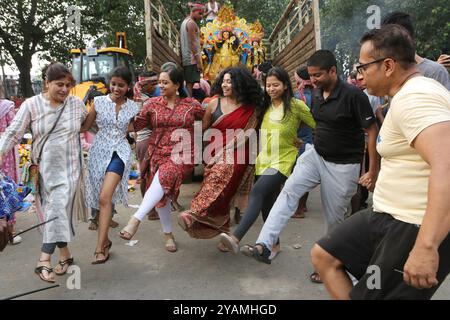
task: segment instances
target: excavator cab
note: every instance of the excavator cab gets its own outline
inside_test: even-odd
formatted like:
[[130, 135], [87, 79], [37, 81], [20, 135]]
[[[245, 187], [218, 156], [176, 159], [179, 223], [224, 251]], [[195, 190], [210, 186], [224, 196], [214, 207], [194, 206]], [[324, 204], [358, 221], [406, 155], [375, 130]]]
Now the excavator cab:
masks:
[[71, 49], [72, 59], [72, 73], [76, 81], [76, 85], [72, 90], [72, 94], [78, 96], [86, 105], [96, 96], [107, 94], [110, 79], [109, 76], [112, 70], [118, 66], [123, 66], [128, 67], [135, 79], [133, 60], [133, 54], [127, 49], [125, 32], [116, 32], [117, 47], [110, 47], [99, 49], [94, 48], [80, 49]]

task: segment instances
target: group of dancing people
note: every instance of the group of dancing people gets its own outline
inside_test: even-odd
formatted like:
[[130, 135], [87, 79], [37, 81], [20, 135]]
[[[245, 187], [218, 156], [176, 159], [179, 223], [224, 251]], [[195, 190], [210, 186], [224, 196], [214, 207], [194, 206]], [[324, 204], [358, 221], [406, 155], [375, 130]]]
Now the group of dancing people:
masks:
[[[205, 108], [196, 100], [186, 95], [182, 70], [173, 64], [161, 69], [158, 80], [161, 96], [147, 99], [141, 109], [131, 98], [133, 80], [129, 69], [117, 67], [110, 76], [110, 94], [94, 98], [93, 107], [89, 112], [79, 99], [69, 94], [75, 79], [64, 65], [58, 63], [50, 65], [46, 74], [48, 91], [26, 100], [0, 140], [0, 160], [29, 129], [33, 135], [32, 161], [39, 164], [40, 186], [36, 202], [50, 222], [45, 225], [41, 254], [35, 271], [43, 281], [55, 282], [54, 274], [63, 275], [74, 261], [68, 246], [74, 234], [72, 219], [75, 198], [82, 170], [80, 134], [93, 129], [97, 131], [88, 159], [86, 183], [86, 206], [98, 210], [98, 237], [92, 265], [108, 262], [112, 245], [109, 234], [113, 205], [128, 205], [127, 187], [133, 149], [127, 139], [128, 132], [151, 130], [140, 168], [145, 193], [138, 209], [118, 235], [125, 240], [132, 239], [144, 217], [156, 208], [165, 237], [165, 249], [170, 252], [178, 251], [171, 224], [171, 203], [176, 202], [184, 176], [192, 174], [200, 146], [196, 145], [194, 124], [200, 120], [203, 133], [213, 132], [202, 158], [205, 168], [204, 179], [188, 210], [179, 214], [178, 223], [192, 238], [209, 239], [220, 235], [219, 250], [238, 253], [240, 242], [261, 212], [265, 223], [254, 245], [243, 251], [258, 261], [270, 264], [280, 249], [280, 234], [299, 206], [300, 198], [320, 184], [327, 234], [314, 245], [311, 254], [315, 271], [309, 278], [314, 282], [323, 282], [332, 297], [342, 299], [429, 299], [450, 272], [450, 205], [448, 198], [450, 179], [448, 151], [450, 147], [450, 94], [445, 85], [426, 77], [416, 65], [414, 40], [405, 27], [391, 23], [364, 35], [357, 71], [367, 86], [367, 93], [338, 78], [336, 57], [328, 50], [318, 50], [307, 60], [307, 71], [314, 89], [311, 109], [301, 100], [295, 98], [288, 72], [275, 66], [266, 73], [263, 89], [246, 68], [234, 67], [223, 69], [212, 88], [212, 97]], [[351, 198], [355, 195], [359, 184], [374, 192], [373, 207], [345, 219]], [[394, 98], [380, 131], [367, 94], [381, 97], [387, 95]], [[249, 196], [244, 218], [234, 232], [230, 231], [230, 203], [241, 195]], [[314, 128], [314, 144], [308, 144], [299, 157], [298, 129], [303, 126]], [[380, 288], [367, 287], [369, 265], [374, 265], [381, 269]], [[59, 262], [53, 269], [49, 261], [57, 246], [60, 250]], [[366, 173], [361, 174], [361, 164], [366, 151], [370, 162]], [[250, 133], [256, 133], [259, 151], [253, 163], [254, 137]], [[358, 280], [355, 286], [348, 273]]]
[[[144, 159], [140, 168], [146, 190], [139, 208], [119, 234], [121, 238], [128, 240], [133, 237], [145, 216], [156, 208], [165, 237], [165, 249], [170, 252], [178, 251], [172, 231], [171, 205], [178, 197], [183, 179], [193, 171], [196, 147], [194, 136], [194, 121], [201, 121], [203, 132], [214, 128], [222, 134], [212, 137], [210, 142], [211, 156], [205, 165], [204, 179], [188, 210], [181, 213], [177, 221], [192, 238], [209, 239], [223, 233], [230, 234], [230, 204], [237, 195], [248, 195], [255, 172], [259, 182], [250, 194], [249, 214], [245, 214], [243, 235], [251, 227], [262, 207], [264, 220], [276, 198], [259, 195], [261, 187], [270, 186], [270, 190], [276, 190], [289, 175], [298, 153], [297, 129], [302, 121], [314, 129], [315, 123], [309, 109], [303, 101], [295, 99], [289, 76], [283, 69], [275, 67], [267, 75], [267, 86], [265, 92], [246, 68], [234, 67], [223, 70], [213, 87], [211, 99], [205, 109], [197, 100], [187, 97], [182, 70], [172, 65], [162, 70], [158, 78], [160, 96], [147, 99], [141, 109], [132, 99], [132, 75], [126, 67], [117, 67], [110, 75], [109, 95], [94, 98], [93, 106], [89, 112], [79, 99], [69, 93], [75, 81], [71, 73], [63, 64], [56, 63], [49, 66], [46, 73], [48, 91], [25, 101], [0, 141], [0, 148], [2, 155], [16, 145], [26, 131], [30, 130], [33, 136], [32, 149], [32, 162], [39, 163], [40, 187], [36, 202], [48, 220], [58, 217], [45, 225], [41, 254], [35, 271], [43, 281], [55, 281], [54, 274], [63, 275], [74, 261], [68, 246], [74, 235], [72, 221], [75, 194], [79, 188], [82, 165], [80, 134], [90, 130], [97, 131], [89, 153], [84, 188], [87, 208], [98, 209], [98, 238], [92, 265], [108, 262], [112, 242], [108, 235], [114, 206], [120, 203], [128, 207], [128, 181], [133, 150], [126, 138], [129, 132], [138, 132], [146, 128], [151, 130]], [[251, 164], [251, 137], [244, 135], [251, 130], [264, 129], [268, 132], [255, 166]], [[173, 139], [174, 132], [181, 129], [189, 133], [187, 153], [181, 162], [173, 157], [178, 142]], [[60, 250], [58, 263], [53, 269], [49, 261], [57, 246]], [[270, 150], [275, 134], [279, 144], [276, 154]], [[221, 241], [218, 247], [221, 251], [230, 251]], [[241, 162], [239, 152], [229, 152], [243, 149], [244, 158]], [[54, 123], [56, 127], [48, 134]]]

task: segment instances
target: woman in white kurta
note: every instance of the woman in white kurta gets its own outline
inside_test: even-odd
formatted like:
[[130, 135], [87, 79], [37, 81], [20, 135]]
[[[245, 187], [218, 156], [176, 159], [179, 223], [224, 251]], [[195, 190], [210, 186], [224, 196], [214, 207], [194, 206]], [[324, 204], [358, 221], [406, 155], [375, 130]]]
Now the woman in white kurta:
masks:
[[86, 181], [86, 206], [99, 210], [98, 219], [99, 223], [97, 247], [94, 254], [95, 260], [91, 263], [96, 264], [105, 263], [109, 258], [109, 250], [112, 244], [108, 237], [109, 228], [112, 216], [112, 204], [121, 203], [127, 207], [128, 193], [128, 180], [131, 162], [131, 148], [126, 138], [128, 131], [132, 131], [132, 122], [139, 111], [139, 107], [131, 100], [126, 97], [131, 88], [132, 76], [128, 69], [124, 67], [116, 67], [110, 77], [110, 95], [94, 98], [94, 108], [90, 111], [86, 121], [83, 125], [82, 131], [89, 129], [95, 120], [99, 129], [89, 153], [88, 168], [88, 175]]
[[[66, 273], [68, 266], [74, 262], [67, 245], [75, 234], [72, 222], [74, 198], [81, 171], [80, 128], [86, 116], [87, 111], [81, 100], [74, 96], [70, 96], [69, 92], [73, 85], [74, 81], [69, 69], [61, 64], [57, 63], [50, 66], [47, 71], [47, 82], [49, 89], [46, 93], [37, 95], [26, 100], [21, 106], [13, 121], [0, 140], [0, 158], [17, 144], [27, 130], [31, 130], [33, 138], [32, 147], [32, 159], [35, 164], [42, 148], [41, 160], [39, 165], [40, 179], [39, 193], [36, 197], [37, 205], [40, 205], [46, 221], [53, 218], [58, 218], [44, 225], [43, 244], [39, 261], [35, 271], [43, 281], [55, 282], [54, 273], [61, 275]], [[51, 257], [57, 245], [60, 250], [60, 261], [53, 272], [51, 265]], [[45, 138], [61, 112], [61, 116], [52, 133], [48, 136], [48, 140], [44, 143]]]

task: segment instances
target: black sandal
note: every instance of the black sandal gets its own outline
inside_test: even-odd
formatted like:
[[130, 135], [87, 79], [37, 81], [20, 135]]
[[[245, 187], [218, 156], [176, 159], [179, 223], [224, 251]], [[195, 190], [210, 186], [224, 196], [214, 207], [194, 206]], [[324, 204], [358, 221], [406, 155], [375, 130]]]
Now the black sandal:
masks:
[[[69, 266], [73, 264], [74, 260], [73, 257], [71, 257], [63, 261], [59, 261], [57, 265], [60, 265], [63, 271], [64, 272], [57, 273], [59, 272], [54, 271], [56, 275], [60, 276], [66, 274]], [[65, 270], [64, 267], [66, 265], [68, 266]]]
[[[53, 279], [46, 279], [43, 274], [42, 272], [43, 270], [47, 271], [49, 275], [53, 272], [53, 268], [45, 266], [39, 266], [34, 269], [34, 272], [38, 275], [40, 279], [46, 282], [53, 283], [57, 280]], [[50, 262], [50, 260], [45, 260], [43, 261], [39, 260], [39, 262]]]
[[[253, 258], [254, 258], [258, 261], [268, 264], [271, 264], [271, 260], [269, 258], [271, 254], [271, 251], [263, 244], [256, 244], [253, 248], [252, 253], [253, 251]], [[258, 249], [255, 247], [259, 245], [263, 248], [263, 252], [261, 253], [259, 253]]]
[[[97, 259], [91, 262], [91, 264], [95, 265], [98, 264], [103, 264], [107, 262], [110, 256], [109, 251], [111, 249], [112, 245], [112, 241], [109, 241], [109, 243], [103, 247], [103, 251], [94, 252], [94, 256], [95, 258], [100, 254], [104, 255], [105, 257], [104, 259], [98, 260]], [[108, 249], [108, 253], [109, 254], [105, 255], [105, 250]]]
[[314, 271], [310, 276], [310, 281], [314, 283], [321, 284], [324, 282], [321, 279], [319, 274], [317, 273], [319, 272]]

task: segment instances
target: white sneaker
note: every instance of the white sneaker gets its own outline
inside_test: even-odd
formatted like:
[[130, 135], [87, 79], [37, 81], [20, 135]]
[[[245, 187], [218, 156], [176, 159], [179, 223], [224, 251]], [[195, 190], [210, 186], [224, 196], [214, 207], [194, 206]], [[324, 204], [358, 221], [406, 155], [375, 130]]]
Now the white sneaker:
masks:
[[22, 242], [22, 238], [19, 236], [17, 236], [13, 238], [13, 240], [12, 245], [16, 245]]

